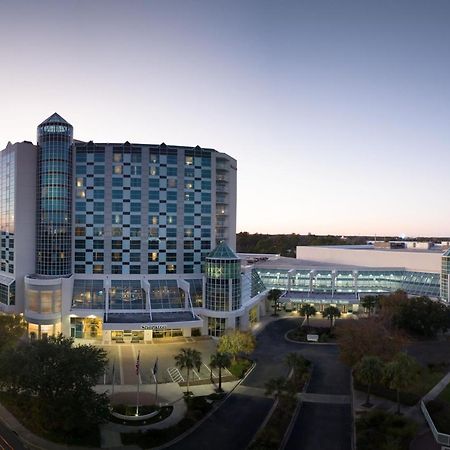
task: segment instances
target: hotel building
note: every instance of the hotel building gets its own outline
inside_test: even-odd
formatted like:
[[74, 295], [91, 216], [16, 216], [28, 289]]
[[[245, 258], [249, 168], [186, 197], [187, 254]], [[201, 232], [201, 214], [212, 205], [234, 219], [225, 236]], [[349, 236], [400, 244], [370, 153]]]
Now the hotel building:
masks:
[[209, 148], [146, 144], [81, 142], [73, 139], [73, 126], [55, 113], [37, 127], [37, 146], [29, 142], [10, 144], [0, 153], [0, 311], [24, 314], [30, 337], [39, 338], [61, 332], [74, 338], [111, 342], [147, 342], [157, 338], [198, 335], [220, 336], [228, 327], [246, 329], [264, 313], [264, 286], [255, 270], [241, 267], [241, 261], [234, 252], [236, 237], [236, 159]]

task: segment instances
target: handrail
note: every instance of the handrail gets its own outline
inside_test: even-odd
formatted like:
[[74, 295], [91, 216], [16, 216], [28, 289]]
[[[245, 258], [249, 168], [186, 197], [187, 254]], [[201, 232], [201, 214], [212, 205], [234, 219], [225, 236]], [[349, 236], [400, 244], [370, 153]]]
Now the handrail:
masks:
[[437, 443], [444, 445], [450, 445], [450, 435], [444, 433], [440, 433], [437, 429], [426, 407], [425, 403], [421, 399], [420, 407], [423, 414], [428, 424]]

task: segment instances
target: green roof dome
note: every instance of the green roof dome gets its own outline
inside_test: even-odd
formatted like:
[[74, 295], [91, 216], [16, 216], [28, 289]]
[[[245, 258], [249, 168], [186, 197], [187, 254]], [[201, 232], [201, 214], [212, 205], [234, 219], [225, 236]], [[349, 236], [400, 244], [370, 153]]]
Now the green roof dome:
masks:
[[210, 254], [206, 257], [209, 259], [229, 259], [238, 260], [240, 259], [235, 253], [225, 242], [221, 242], [216, 248], [212, 250]]

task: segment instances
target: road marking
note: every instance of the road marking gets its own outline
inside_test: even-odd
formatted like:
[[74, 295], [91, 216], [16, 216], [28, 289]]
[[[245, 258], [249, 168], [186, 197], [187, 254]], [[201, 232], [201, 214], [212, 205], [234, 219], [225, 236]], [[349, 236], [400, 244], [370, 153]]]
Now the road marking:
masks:
[[183, 382], [185, 381], [183, 377], [178, 369], [174, 367], [170, 367], [172, 368], [168, 368], [167, 371], [169, 375], [173, 382], [180, 383], [178, 382]]
[[209, 376], [211, 376], [211, 372], [213, 377], [218, 377], [218, 372], [217, 375], [215, 374], [214, 370], [203, 362], [201, 363], [205, 366], [209, 373]]
[[119, 345], [118, 349], [119, 359], [119, 364], [120, 380], [120, 384], [124, 384], [123, 366], [122, 363], [122, 349], [120, 345]]
[[199, 374], [193, 369], [192, 368], [192, 372], [197, 376], [200, 381], [201, 379], [201, 378]]

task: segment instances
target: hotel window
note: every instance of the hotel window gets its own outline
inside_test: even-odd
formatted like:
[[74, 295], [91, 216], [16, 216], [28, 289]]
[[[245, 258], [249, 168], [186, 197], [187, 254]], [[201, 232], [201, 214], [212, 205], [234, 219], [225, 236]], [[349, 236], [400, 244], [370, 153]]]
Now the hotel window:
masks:
[[77, 178], [76, 186], [79, 187], [83, 187], [84, 185], [84, 179], [82, 177], [78, 177], [80, 178]]
[[167, 181], [168, 185], [167, 183], [168, 188], [176, 188], [177, 186], [177, 180], [173, 178], [169, 178]]
[[114, 174], [122, 174], [122, 165], [115, 165], [114, 168]]
[[193, 165], [194, 161], [192, 156], [186, 156], [185, 159], [185, 165]]
[[149, 173], [150, 176], [157, 176], [158, 174], [158, 167], [156, 166], [150, 166]]
[[113, 161], [116, 162], [122, 162], [123, 159], [122, 154], [123, 153], [119, 153], [115, 152], [113, 155]]

